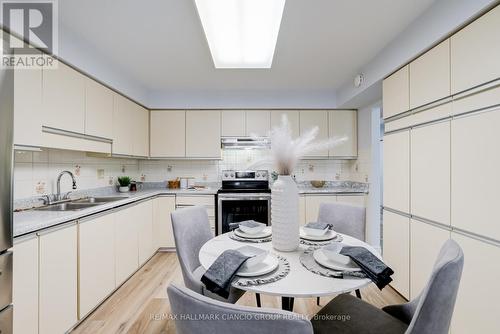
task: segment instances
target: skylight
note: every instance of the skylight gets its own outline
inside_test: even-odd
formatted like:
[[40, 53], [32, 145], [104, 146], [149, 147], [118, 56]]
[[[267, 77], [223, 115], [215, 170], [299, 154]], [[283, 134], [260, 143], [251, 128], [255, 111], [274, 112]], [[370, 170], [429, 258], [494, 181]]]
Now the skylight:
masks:
[[286, 0], [195, 0], [198, 11], [213, 59], [216, 68], [271, 68], [284, 7]]

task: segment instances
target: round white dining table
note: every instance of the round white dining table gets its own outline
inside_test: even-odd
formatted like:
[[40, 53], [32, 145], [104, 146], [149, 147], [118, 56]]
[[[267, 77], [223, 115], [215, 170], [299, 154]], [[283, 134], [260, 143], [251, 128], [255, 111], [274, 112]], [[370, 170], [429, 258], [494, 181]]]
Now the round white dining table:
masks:
[[[368, 279], [356, 278], [335, 278], [323, 276], [314, 273], [306, 269], [300, 262], [300, 254], [310, 246], [300, 244], [296, 251], [288, 252], [282, 252], [275, 250], [272, 246], [272, 242], [256, 243], [243, 242], [234, 240], [229, 237], [230, 232], [218, 236], [206, 242], [199, 251], [199, 260], [204, 269], [208, 269], [221, 253], [229, 249], [236, 249], [246, 245], [251, 245], [282, 256], [286, 258], [290, 265], [290, 271], [287, 276], [277, 281], [260, 285], [244, 286], [237, 286], [237, 288], [256, 293], [281, 296], [283, 309], [291, 310], [293, 307], [293, 298], [303, 298], [327, 296], [350, 292], [361, 288], [372, 282]], [[362, 241], [346, 235], [342, 235], [343, 239], [342, 243], [352, 246], [361, 246], [366, 248], [380, 258], [380, 255], [373, 247]]]

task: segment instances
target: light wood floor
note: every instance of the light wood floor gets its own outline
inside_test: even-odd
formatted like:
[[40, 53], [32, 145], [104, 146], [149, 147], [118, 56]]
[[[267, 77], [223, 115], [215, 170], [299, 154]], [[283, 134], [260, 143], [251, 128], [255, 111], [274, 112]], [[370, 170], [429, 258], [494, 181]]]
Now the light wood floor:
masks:
[[[167, 286], [172, 282], [182, 284], [182, 277], [180, 267], [175, 253], [158, 253], [146, 264], [114, 294], [109, 298], [75, 329], [72, 333], [90, 333], [94, 334], [101, 333], [109, 334], [114, 333], [175, 333], [175, 325], [169, 318], [170, 307], [166, 291]], [[395, 291], [388, 287], [381, 292], [372, 284], [361, 291], [364, 300], [369, 302], [378, 307], [382, 307], [386, 305], [400, 303], [404, 301]], [[317, 307], [315, 298], [295, 299], [294, 312], [305, 314], [312, 316], [322, 307]], [[263, 307], [280, 308], [280, 299], [272, 296], [262, 296]], [[255, 294], [247, 293], [237, 302], [242, 305], [255, 306]], [[325, 305], [331, 298], [321, 298], [321, 305]]]

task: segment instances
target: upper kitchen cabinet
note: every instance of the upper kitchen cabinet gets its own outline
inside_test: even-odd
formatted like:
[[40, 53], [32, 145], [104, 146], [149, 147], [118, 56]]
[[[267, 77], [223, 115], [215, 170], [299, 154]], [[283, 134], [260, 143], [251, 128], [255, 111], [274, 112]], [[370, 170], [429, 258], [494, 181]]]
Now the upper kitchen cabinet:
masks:
[[24, 69], [14, 69], [14, 144], [25, 146], [41, 146], [42, 140], [41, 136], [42, 132], [42, 68], [33, 68], [28, 70]]
[[43, 114], [42, 125], [53, 128], [84, 134], [85, 132], [85, 89], [86, 77], [59, 61], [57, 68], [43, 70], [43, 90], [42, 94], [43, 108]]
[[240, 137], [246, 135], [246, 114], [244, 110], [222, 110], [222, 137]]
[[[301, 110], [299, 116], [300, 114], [300, 134], [302, 135], [313, 128], [318, 127], [318, 132], [316, 140], [327, 140], [329, 137], [329, 132], [328, 111], [324, 110]], [[310, 157], [328, 157], [328, 150], [324, 150], [322, 151], [310, 153]]]
[[409, 93], [410, 89], [409, 84], [409, 66], [407, 65], [384, 80], [383, 81], [383, 118], [385, 119], [398, 114], [410, 110], [409, 100], [410, 101]]
[[357, 110], [333, 110], [329, 112], [329, 138], [346, 138], [343, 142], [330, 149], [329, 154], [330, 157], [336, 157], [353, 158], [357, 156]]
[[269, 135], [271, 120], [271, 115], [270, 111], [266, 110], [246, 110], [246, 136], [267, 136]]
[[410, 109], [415, 108], [446, 97], [450, 95], [450, 40], [447, 39], [410, 63], [409, 67]]
[[140, 106], [128, 99], [118, 94], [114, 94], [113, 121], [113, 154], [143, 157], [149, 156], [149, 111]]
[[451, 92], [454, 94], [482, 84], [496, 79], [500, 78], [500, 33], [500, 5], [464, 28], [451, 37]]
[[149, 110], [146, 109], [134, 103], [133, 110], [132, 134], [133, 138], [132, 147], [132, 155], [139, 157], [149, 157]]
[[183, 110], [152, 110], [150, 118], [150, 154], [152, 158], [181, 157], [185, 157], [186, 139], [186, 112]]
[[110, 139], [113, 137], [113, 92], [108, 88], [89, 78], [86, 79], [85, 110], [85, 134]]
[[283, 115], [286, 115], [289, 123], [293, 138], [296, 138], [300, 136], [300, 119], [298, 110], [272, 110], [271, 113], [271, 129], [277, 127], [281, 125]]
[[216, 110], [191, 110], [186, 112], [186, 157], [199, 158], [213, 158], [220, 159], [221, 155], [221, 112]]
[[112, 153], [120, 155], [132, 155], [133, 137], [132, 132], [133, 128], [134, 112], [134, 107], [132, 102], [119, 94], [114, 94], [113, 121], [113, 142]]

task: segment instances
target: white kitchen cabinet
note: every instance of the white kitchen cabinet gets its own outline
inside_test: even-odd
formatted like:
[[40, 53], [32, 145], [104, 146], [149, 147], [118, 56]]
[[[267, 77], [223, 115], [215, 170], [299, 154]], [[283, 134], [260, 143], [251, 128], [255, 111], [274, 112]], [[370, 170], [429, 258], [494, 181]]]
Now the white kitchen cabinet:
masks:
[[16, 241], [13, 248], [13, 303], [15, 306], [13, 317], [13, 333], [38, 334], [38, 275], [39, 267], [38, 244], [38, 239], [36, 236], [29, 239], [21, 241]]
[[[324, 110], [300, 110], [300, 134], [302, 135], [313, 128], [318, 127], [318, 132], [315, 140], [327, 140], [329, 137], [329, 132], [328, 111]], [[308, 157], [328, 157], [328, 150], [321, 150], [323, 151], [312, 152]]]
[[410, 223], [407, 217], [384, 210], [383, 217], [383, 257], [386, 264], [394, 270], [393, 280], [390, 285], [408, 300], [409, 298], [410, 270]]
[[134, 106], [131, 101], [119, 94], [114, 94], [113, 121], [113, 145], [112, 150], [113, 154], [124, 155], [133, 155], [133, 141], [134, 137], [132, 132], [133, 128], [134, 112]]
[[337, 202], [345, 203], [364, 207], [366, 206], [366, 196], [364, 195], [337, 195]]
[[152, 110], [151, 112], [150, 127], [151, 157], [185, 157], [186, 153], [186, 112], [183, 110]]
[[112, 214], [113, 216], [115, 228], [115, 285], [118, 286], [124, 282], [132, 273], [138, 269], [139, 265], [138, 257], [139, 247], [138, 243], [139, 223], [137, 222], [133, 213], [133, 207], [131, 208], [127, 208]]
[[500, 78], [500, 36], [500, 7], [498, 6], [493, 9], [452, 36], [451, 39], [451, 92], [454, 94], [490, 81], [496, 79]]
[[409, 66], [407, 65], [402, 68], [387, 78], [383, 80], [383, 118], [385, 119], [403, 112], [408, 111], [410, 107], [409, 103], [410, 99], [409, 94], [410, 90], [409, 83]]
[[500, 319], [498, 316], [498, 301], [500, 298], [500, 290], [495, 288], [500, 280], [500, 267], [497, 260], [500, 258], [500, 247], [496, 246], [452, 232], [451, 237], [459, 244], [463, 251], [464, 255], [464, 266], [451, 325], [451, 333], [456, 334], [483, 333], [497, 333], [500, 326]]
[[287, 117], [293, 138], [296, 138], [300, 136], [300, 119], [298, 110], [272, 110], [271, 113], [271, 129], [277, 127], [281, 125], [283, 114]]
[[500, 153], [497, 146], [500, 141], [500, 108], [493, 111], [481, 113], [455, 119], [451, 123], [451, 219], [453, 226], [464, 230], [495, 239], [500, 241], [500, 226], [495, 223], [498, 219], [498, 204], [500, 200], [500, 194], [496, 186], [494, 186], [496, 177], [500, 168]]
[[43, 105], [43, 114], [42, 125], [63, 130], [85, 134], [85, 86], [86, 78], [80, 73], [59, 61], [57, 68], [43, 70], [43, 91], [42, 95]]
[[39, 333], [44, 334], [63, 333], [70, 329], [77, 321], [77, 228], [75, 224], [55, 231], [49, 231], [40, 235], [39, 242]]
[[411, 135], [411, 214], [447, 225], [450, 224], [450, 140], [450, 121], [446, 121], [412, 129]]
[[143, 157], [149, 157], [149, 111], [146, 109], [134, 103], [133, 107], [132, 130], [133, 141], [132, 144], [132, 152], [134, 156]]
[[143, 264], [155, 253], [156, 249], [153, 244], [153, 204], [151, 200], [149, 200], [139, 204], [132, 208], [133, 212], [133, 216], [135, 220], [138, 225], [138, 252], [139, 266]]
[[246, 135], [246, 114], [244, 110], [224, 110], [221, 112], [222, 122], [222, 137], [241, 137]]
[[14, 69], [14, 144], [28, 146], [41, 146], [42, 142], [41, 136], [42, 132], [42, 68], [33, 68], [28, 70], [24, 69]]
[[383, 143], [383, 206], [394, 209], [402, 212], [409, 213], [410, 191], [410, 138], [409, 131], [403, 131], [384, 136]]
[[171, 248], [175, 247], [175, 243], [173, 235], [172, 225], [171, 218], [171, 212], [175, 211], [175, 196], [169, 196], [167, 197], [159, 197], [153, 200], [153, 244], [155, 249], [162, 248]]
[[204, 206], [207, 211], [210, 227], [215, 235], [215, 200], [213, 195], [205, 195], [191, 196], [181, 195], [176, 197], [176, 209], [187, 207], [198, 206]]
[[246, 110], [246, 136], [267, 136], [269, 135], [271, 120], [271, 112], [268, 110]]
[[310, 222], [317, 222], [318, 218], [319, 210], [321, 203], [328, 203], [337, 202], [337, 197], [334, 195], [311, 195], [307, 194], [305, 197], [305, 209], [306, 207], [305, 222], [306, 224]]
[[412, 109], [446, 97], [450, 95], [450, 40], [447, 39], [425, 53], [409, 64], [410, 94], [410, 109]]
[[221, 158], [221, 112], [217, 110], [191, 110], [186, 112], [186, 156], [194, 158]]
[[331, 148], [329, 152], [330, 157], [357, 157], [357, 110], [333, 110], [329, 112], [329, 138], [345, 138], [345, 141]]
[[86, 78], [85, 123], [85, 134], [110, 139], [113, 137], [113, 93], [111, 90], [97, 82], [89, 78]]
[[410, 231], [410, 298], [415, 298], [420, 294], [427, 284], [439, 252], [444, 243], [450, 238], [450, 231], [415, 220], [411, 220]]
[[111, 293], [115, 288], [115, 228], [112, 214], [105, 214], [105, 215], [88, 221], [79, 223], [79, 271], [79, 278], [78, 282], [79, 286], [79, 319], [81, 319], [87, 314]]
[[306, 224], [306, 199], [305, 195], [300, 195], [299, 198], [299, 223], [301, 226]]

